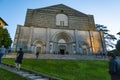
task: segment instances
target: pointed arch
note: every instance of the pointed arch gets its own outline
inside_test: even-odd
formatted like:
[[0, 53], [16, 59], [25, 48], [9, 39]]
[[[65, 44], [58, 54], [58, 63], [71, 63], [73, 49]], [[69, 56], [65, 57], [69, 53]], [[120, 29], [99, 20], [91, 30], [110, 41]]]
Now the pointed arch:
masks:
[[50, 43], [53, 44], [49, 47], [51, 47], [50, 51], [51, 49], [51, 53], [54, 52], [60, 54], [70, 54], [68, 53], [72, 54], [73, 52], [72, 47], [74, 46], [72, 46], [74, 43], [72, 36], [72, 34], [71, 36], [68, 32], [64, 31], [59, 31], [61, 32], [56, 32], [52, 37]]
[[56, 42], [57, 42], [61, 39], [63, 39], [67, 42], [74, 42], [73, 38], [72, 37], [68, 32], [63, 31], [61, 32], [57, 32], [52, 36], [51, 41]]
[[32, 50], [35, 54], [36, 52], [43, 53], [44, 53], [44, 45], [45, 45], [44, 41], [40, 40], [35, 40], [33, 43], [32, 48]]

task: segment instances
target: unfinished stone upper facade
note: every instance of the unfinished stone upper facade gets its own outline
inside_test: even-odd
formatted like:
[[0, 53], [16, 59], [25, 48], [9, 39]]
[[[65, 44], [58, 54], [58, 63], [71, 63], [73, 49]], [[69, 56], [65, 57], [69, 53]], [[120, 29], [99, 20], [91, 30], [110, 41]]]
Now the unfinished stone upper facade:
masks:
[[[87, 30], [95, 30], [95, 26], [93, 17], [92, 15], [88, 15], [80, 12], [64, 5], [60, 4], [61, 5], [57, 5], [44, 8], [33, 9], [29, 9], [28, 8], [25, 22], [25, 26], [29, 26], [42, 27], [57, 28], [59, 27], [61, 29], [72, 29]], [[59, 14], [65, 14], [63, 15], [67, 16], [68, 20], [68, 25], [66, 26], [58, 27], [61, 25], [56, 25], [56, 15], [58, 15]]]
[[17, 28], [14, 42], [13, 47], [14, 50], [18, 50], [21, 46], [24, 50], [24, 51], [36, 53], [38, 51], [41, 53], [47, 53], [66, 54], [94, 54], [99, 52], [103, 52], [105, 51], [104, 44], [103, 33], [96, 30], [94, 20], [93, 15], [88, 15], [71, 8], [67, 6], [62, 4], [58, 4], [58, 5], [51, 6], [43, 8], [32, 9], [28, 9], [27, 12], [24, 26], [20, 25], [17, 26]]

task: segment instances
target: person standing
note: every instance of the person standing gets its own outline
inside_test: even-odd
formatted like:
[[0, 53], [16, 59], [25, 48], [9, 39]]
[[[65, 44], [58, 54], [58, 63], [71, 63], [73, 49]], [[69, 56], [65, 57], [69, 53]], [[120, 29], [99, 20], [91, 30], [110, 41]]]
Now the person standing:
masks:
[[115, 53], [108, 52], [107, 57], [108, 55], [109, 63], [109, 73], [111, 77], [111, 80], [120, 80], [120, 75], [117, 73], [119, 73], [118, 66], [119, 68], [118, 63], [119, 62], [117, 62]]
[[36, 59], [40, 58], [39, 57], [39, 51], [37, 51], [36, 54]]
[[22, 50], [22, 48], [20, 48], [20, 49], [17, 53], [16, 60], [15, 61], [15, 65], [17, 70], [20, 70], [21, 66], [24, 53]]
[[3, 45], [0, 50], [0, 63], [1, 65], [2, 58], [5, 53], [6, 53], [6, 47], [5, 49]]

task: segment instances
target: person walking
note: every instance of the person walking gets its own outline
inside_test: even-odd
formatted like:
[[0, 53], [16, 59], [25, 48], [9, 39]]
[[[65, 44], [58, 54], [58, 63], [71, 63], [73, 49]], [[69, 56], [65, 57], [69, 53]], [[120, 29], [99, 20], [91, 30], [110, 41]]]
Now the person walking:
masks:
[[21, 66], [24, 53], [22, 50], [22, 48], [20, 48], [20, 49], [17, 53], [16, 60], [15, 61], [15, 65], [17, 70], [20, 70]]
[[39, 57], [39, 51], [37, 51], [36, 54], [36, 59], [40, 58]]
[[118, 63], [119, 63], [120, 63], [120, 62], [118, 62], [115, 54], [116, 53], [108, 52], [107, 57], [108, 55], [109, 65], [109, 73], [111, 77], [111, 80], [120, 80], [120, 73], [119, 75], [120, 71], [120, 67]]
[[1, 65], [2, 58], [5, 53], [6, 53], [6, 47], [5, 49], [3, 45], [0, 50], [0, 63]]

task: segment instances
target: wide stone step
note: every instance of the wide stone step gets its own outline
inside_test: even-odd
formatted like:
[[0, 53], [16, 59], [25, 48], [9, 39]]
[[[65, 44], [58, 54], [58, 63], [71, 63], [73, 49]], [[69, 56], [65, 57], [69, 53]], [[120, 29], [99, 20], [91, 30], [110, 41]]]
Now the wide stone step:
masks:
[[37, 76], [33, 75], [34, 76], [29, 76], [30, 79], [41, 79], [42, 77], [41, 76]]
[[50, 80], [46, 78], [42, 78], [42, 76], [37, 76], [39, 75], [32, 74], [28, 72], [21, 71], [17, 71], [17, 73], [24, 77], [26, 77], [30, 79], [31, 80]]
[[47, 79], [33, 79], [36, 80], [49, 80]]

